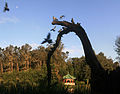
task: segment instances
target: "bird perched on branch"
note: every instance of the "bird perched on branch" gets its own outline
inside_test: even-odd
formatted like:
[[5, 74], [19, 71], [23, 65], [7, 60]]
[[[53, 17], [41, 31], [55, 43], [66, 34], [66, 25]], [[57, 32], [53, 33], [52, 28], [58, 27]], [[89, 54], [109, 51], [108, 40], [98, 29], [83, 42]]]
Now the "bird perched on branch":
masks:
[[75, 24], [73, 18], [71, 20], [72, 24]]
[[6, 1], [5, 6], [3, 11], [5, 11], [3, 12], [9, 11], [8, 5]]
[[82, 23], [78, 23], [77, 21], [77, 25], [80, 25]]
[[62, 27], [63, 31], [64, 30], [68, 29], [66, 27]]
[[52, 39], [50, 39], [50, 35], [51, 36], [49, 32], [46, 39], [45, 37], [44, 40], [41, 44], [43, 44], [47, 42], [50, 44], [51, 42], [52, 44]]
[[61, 15], [60, 18], [61, 19], [65, 17], [64, 15]]
[[55, 31], [56, 25], [54, 28], [49, 31]]
[[53, 16], [53, 21], [58, 21], [58, 19], [57, 18]]
[[62, 30], [61, 28], [58, 32], [60, 33]]

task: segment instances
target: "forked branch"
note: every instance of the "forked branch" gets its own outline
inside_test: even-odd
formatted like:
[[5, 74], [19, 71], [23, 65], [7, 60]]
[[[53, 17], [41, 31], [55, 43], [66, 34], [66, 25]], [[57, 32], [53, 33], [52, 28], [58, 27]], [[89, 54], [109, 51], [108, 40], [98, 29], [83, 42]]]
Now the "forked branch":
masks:
[[84, 30], [80, 24], [80, 23], [75, 24], [74, 20], [73, 19], [72, 17], [71, 22], [65, 21], [59, 21], [53, 20], [52, 25], [59, 25], [64, 26], [68, 28], [72, 31], [74, 31], [74, 32], [78, 30], [79, 27], [79, 30], [85, 31]]
[[95, 70], [95, 68], [98, 69], [102, 70], [100, 69], [104, 70], [103, 69], [98, 61], [92, 48], [92, 46], [84, 29], [80, 24], [80, 23], [75, 24], [74, 20], [73, 19], [72, 17], [71, 22], [63, 21], [53, 20], [52, 24], [55, 25], [59, 25], [69, 28], [70, 31], [68, 32], [75, 32], [76, 34], [80, 39], [83, 45], [85, 56], [87, 62], [92, 69]]

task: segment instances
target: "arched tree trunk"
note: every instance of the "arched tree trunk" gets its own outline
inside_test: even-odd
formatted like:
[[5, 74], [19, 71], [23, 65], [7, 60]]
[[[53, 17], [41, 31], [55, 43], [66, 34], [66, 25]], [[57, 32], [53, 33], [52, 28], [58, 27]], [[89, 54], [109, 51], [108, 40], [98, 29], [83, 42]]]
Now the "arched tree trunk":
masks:
[[63, 26], [68, 29], [69, 29], [69, 32], [73, 32], [76, 33], [76, 34], [80, 39], [82, 42], [83, 47], [85, 55], [85, 58], [88, 65], [90, 66], [91, 70], [91, 94], [107, 94], [108, 92], [107, 93], [108, 89], [108, 75], [102, 67], [99, 62], [95, 55], [95, 54], [92, 48], [91, 44], [85, 31], [79, 23], [75, 24], [73, 20], [72, 18], [71, 23], [66, 21], [55, 21], [55, 20], [51, 23], [54, 25], [59, 25]]

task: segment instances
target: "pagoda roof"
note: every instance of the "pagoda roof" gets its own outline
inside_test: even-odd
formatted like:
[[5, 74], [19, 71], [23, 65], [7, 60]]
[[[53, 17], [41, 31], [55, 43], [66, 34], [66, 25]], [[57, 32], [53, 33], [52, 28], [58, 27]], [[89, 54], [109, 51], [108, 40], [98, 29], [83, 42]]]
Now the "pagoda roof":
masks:
[[70, 75], [71, 74], [66, 74], [68, 75], [63, 76], [63, 79], [77, 79], [75, 77]]

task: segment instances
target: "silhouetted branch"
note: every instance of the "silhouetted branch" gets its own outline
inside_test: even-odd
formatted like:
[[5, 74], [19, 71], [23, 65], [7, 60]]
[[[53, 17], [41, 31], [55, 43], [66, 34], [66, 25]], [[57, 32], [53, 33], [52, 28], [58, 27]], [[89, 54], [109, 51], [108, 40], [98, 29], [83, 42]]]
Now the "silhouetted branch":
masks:
[[[80, 23], [75, 24], [74, 20], [73, 19], [72, 17], [71, 22], [65, 21], [59, 21], [53, 20], [52, 25], [59, 25], [64, 26], [70, 29], [71, 31], [72, 33], [72, 31], [76, 33], [78, 32], [83, 33], [85, 33], [85, 31], [81, 25], [80, 24]], [[83, 35], [85, 34], [80, 34]]]
[[[93, 67], [94, 71], [96, 67], [96, 69], [98, 69], [102, 70], [100, 69], [104, 70], [103, 69], [97, 59], [92, 48], [92, 46], [89, 40], [85, 31], [81, 25], [80, 24], [80, 23], [75, 24], [74, 20], [73, 19], [72, 17], [71, 22], [63, 21], [57, 21], [53, 20], [52, 24], [55, 25], [59, 25], [64, 26], [68, 28], [70, 28], [68, 29], [72, 32], [75, 32], [77, 36], [81, 39], [83, 46], [85, 54], [86, 60], [90, 67]], [[92, 61], [90, 60], [94, 60], [94, 62]]]
[[48, 82], [48, 86], [50, 89], [51, 81], [51, 70], [50, 61], [53, 54], [59, 45], [61, 40], [61, 37], [65, 34], [69, 33], [70, 31], [71, 30], [67, 28], [63, 30], [58, 34], [55, 44], [53, 44], [53, 47], [49, 50], [47, 60], [47, 70]]
[[71, 28], [72, 27], [72, 23], [65, 21], [53, 21], [52, 24], [54, 25], [58, 25], [65, 26]]
[[107, 84], [107, 82], [108, 78], [106, 73], [104, 69], [101, 65], [96, 56], [92, 48], [92, 46], [86, 33], [82, 26], [81, 27], [80, 23], [75, 24], [74, 20], [73, 19], [72, 17], [71, 22], [72, 23], [65, 21], [63, 21], [53, 20], [52, 24], [55, 25], [59, 25], [64, 26], [70, 30], [69, 32], [72, 31], [70, 32], [75, 32], [76, 34], [80, 39], [82, 43], [85, 55], [85, 58], [88, 65], [90, 66], [91, 70], [91, 80], [92, 78], [91, 82], [91, 86], [92, 94], [96, 94], [95, 91], [100, 92], [104, 92], [106, 88]]

